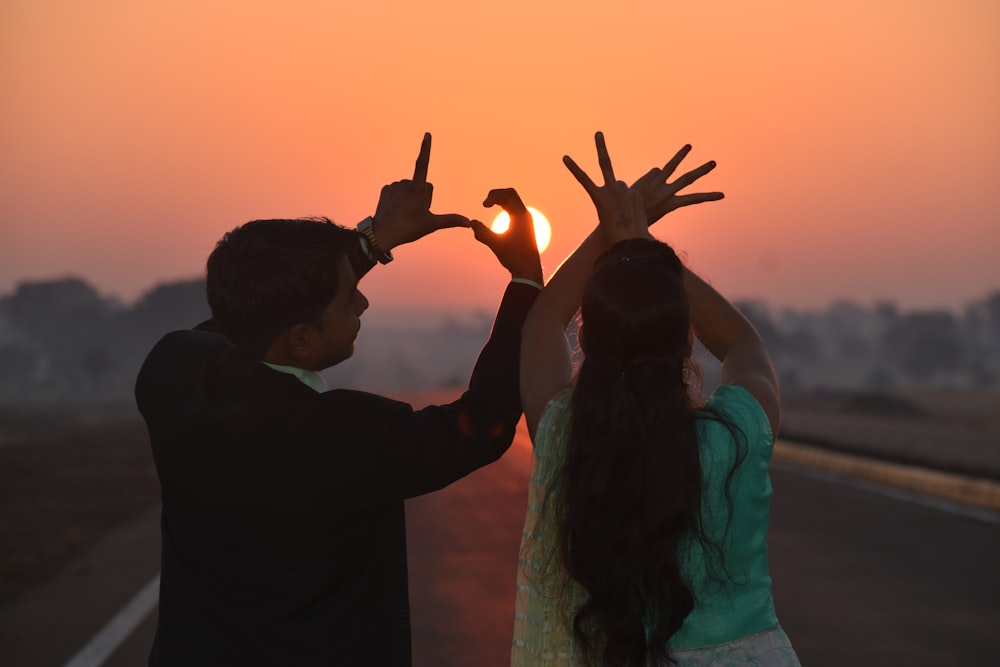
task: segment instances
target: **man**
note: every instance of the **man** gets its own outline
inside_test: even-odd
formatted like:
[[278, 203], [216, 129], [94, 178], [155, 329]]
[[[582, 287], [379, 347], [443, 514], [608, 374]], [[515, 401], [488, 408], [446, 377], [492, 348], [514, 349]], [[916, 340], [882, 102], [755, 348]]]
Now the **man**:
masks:
[[[512, 214], [511, 231], [501, 237], [465, 216], [430, 214], [432, 187], [426, 180], [431, 136], [425, 135], [413, 178], [383, 187], [375, 214], [352, 231], [323, 220], [263, 220], [245, 224], [224, 236], [207, 262], [207, 288], [213, 319], [192, 330], [169, 333], [152, 349], [137, 379], [135, 399], [147, 423], [162, 491], [162, 562], [158, 624], [150, 665], [409, 665], [411, 661], [404, 508], [404, 499], [435, 490], [500, 457], [510, 445], [519, 416], [518, 367], [521, 325], [541, 283], [541, 268], [528, 214], [513, 190], [494, 190], [483, 205], [500, 204]], [[478, 360], [466, 392], [454, 403], [414, 411], [409, 405], [367, 393], [339, 389], [328, 391], [317, 372], [351, 356], [367, 302], [357, 282], [375, 263], [392, 261], [392, 249], [445, 227], [470, 226], [512, 274], [489, 339]]]

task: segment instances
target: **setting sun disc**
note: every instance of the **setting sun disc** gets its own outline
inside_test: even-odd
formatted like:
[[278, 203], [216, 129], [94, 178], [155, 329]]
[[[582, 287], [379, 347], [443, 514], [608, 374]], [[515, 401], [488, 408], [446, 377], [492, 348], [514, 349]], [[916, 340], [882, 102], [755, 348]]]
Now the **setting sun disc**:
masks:
[[[528, 206], [528, 210], [532, 216], [536, 241], [539, 252], [542, 252], [548, 247], [551, 240], [551, 227], [549, 222], [545, 216], [534, 207]], [[497, 233], [502, 233], [506, 232], [510, 224], [510, 219], [509, 214], [505, 211], [501, 211], [492, 222], [491, 226], [491, 230]]]

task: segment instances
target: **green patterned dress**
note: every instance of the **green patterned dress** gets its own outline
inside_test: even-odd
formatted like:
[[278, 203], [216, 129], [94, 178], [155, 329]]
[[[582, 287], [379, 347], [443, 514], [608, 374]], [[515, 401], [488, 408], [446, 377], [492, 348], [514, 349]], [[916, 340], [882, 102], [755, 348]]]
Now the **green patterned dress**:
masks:
[[[707, 405], [739, 428], [746, 438], [747, 454], [731, 480], [732, 514], [724, 496], [724, 485], [737, 451], [731, 432], [723, 423], [706, 417], [697, 420], [697, 429], [703, 477], [702, 520], [710, 537], [725, 550], [725, 567], [693, 538], [683, 546], [682, 571], [695, 597], [695, 608], [669, 643], [672, 655], [683, 666], [706, 665], [753, 665], [772, 666], [799, 665], [798, 660], [775, 615], [768, 569], [766, 540], [771, 483], [767, 472], [774, 440], [762, 408], [744, 388], [724, 385], [711, 394]], [[512, 666], [570, 666], [580, 664], [567, 621], [585, 598], [585, 591], [565, 574], [556, 552], [554, 528], [542, 511], [546, 487], [561, 464], [568, 435], [571, 389], [554, 396], [543, 412], [536, 435], [527, 509], [518, 570]]]

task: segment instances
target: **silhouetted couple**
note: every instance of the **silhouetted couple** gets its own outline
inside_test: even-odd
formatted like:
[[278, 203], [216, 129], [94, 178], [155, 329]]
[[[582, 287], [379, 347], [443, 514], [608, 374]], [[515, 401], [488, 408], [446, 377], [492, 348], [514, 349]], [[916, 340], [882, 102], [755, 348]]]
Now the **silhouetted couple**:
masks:
[[[404, 499], [434, 491], [499, 458], [510, 445], [523, 407], [536, 452], [519, 572], [512, 663], [621, 665], [712, 664], [713, 657], [769, 665], [798, 664], [773, 612], [765, 544], [770, 487], [766, 468], [779, 418], [775, 375], [757, 332], [726, 300], [684, 268], [671, 249], [649, 236], [648, 225], [675, 208], [721, 198], [721, 193], [678, 194], [715, 166], [711, 162], [668, 182], [689, 148], [629, 186], [617, 181], [600, 134], [598, 153], [604, 184], [599, 187], [567, 157], [567, 164], [596, 205], [599, 223], [545, 287], [529, 214], [514, 189], [492, 190], [483, 204], [503, 206], [513, 221], [503, 236], [460, 214], [431, 214], [432, 187], [426, 180], [431, 144], [426, 135], [412, 177], [383, 187], [374, 215], [350, 231], [325, 220], [254, 220], [224, 235], [207, 261], [207, 291], [213, 319], [190, 330], [167, 334], [151, 351], [137, 379], [136, 400], [147, 423], [162, 490], [162, 561], [158, 624], [150, 665], [407, 665], [411, 663]], [[446, 227], [469, 227], [511, 274], [490, 334], [460, 399], [424, 409], [360, 391], [328, 387], [318, 372], [351, 357], [367, 303], [358, 282], [376, 263], [391, 263], [393, 249]], [[697, 400], [690, 357], [692, 330], [723, 363], [723, 385], [705, 402]], [[581, 304], [584, 362], [574, 378], [564, 331]]]

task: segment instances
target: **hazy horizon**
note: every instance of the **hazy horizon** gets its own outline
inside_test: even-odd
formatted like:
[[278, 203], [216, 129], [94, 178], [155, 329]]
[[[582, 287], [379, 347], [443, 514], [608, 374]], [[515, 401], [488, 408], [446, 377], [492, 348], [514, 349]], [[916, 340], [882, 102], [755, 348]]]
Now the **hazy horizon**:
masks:
[[[880, 298], [870, 296], [862, 297], [840, 296], [824, 302], [789, 303], [782, 302], [764, 295], [742, 294], [725, 294], [732, 302], [760, 302], [776, 312], [786, 309], [805, 311], [825, 311], [837, 303], [848, 302], [864, 308], [870, 308], [883, 303], [893, 304], [901, 311], [944, 310], [957, 313], [967, 306], [984, 300], [1000, 292], [999, 285], [992, 288], [984, 288], [981, 292], [952, 303], [911, 303], [890, 297]], [[393, 301], [374, 303], [364, 316], [368, 321], [378, 316], [380, 310], [392, 311], [387, 320], [396, 320], [402, 313], [409, 313], [417, 320], [437, 323], [436, 318], [453, 314], [459, 315], [480, 312], [491, 315], [499, 302], [506, 280], [498, 280], [499, 290], [491, 295], [485, 295], [481, 301], [443, 302], [417, 304], [401, 301]], [[112, 299], [125, 307], [133, 306], [158, 287], [179, 283], [186, 283], [204, 279], [203, 275], [198, 275], [165, 279], [140, 290], [130, 290], [129, 296], [104, 288], [86, 277], [78, 274], [64, 274], [45, 277], [16, 280], [6, 289], [0, 288], [0, 299], [11, 296], [21, 284], [57, 282], [63, 280], [81, 280], [94, 289], [100, 297]], [[364, 278], [361, 283], [361, 291], [366, 292]]]
[[[911, 387], [1000, 388], [1000, 296], [999, 292], [958, 312], [871, 307], [849, 302], [820, 310], [778, 309], [757, 302], [740, 304], [766, 343], [786, 391], [865, 389], [876, 391]], [[81, 279], [36, 283], [11, 297], [0, 296], [0, 362], [8, 370], [0, 380], [0, 401], [65, 400], [109, 400], [131, 395], [136, 374], [149, 349], [167, 332], [187, 328], [210, 317], [202, 280], [165, 284], [137, 304], [117, 304]], [[332, 385], [379, 392], [463, 385], [491, 329], [495, 304], [470, 309], [399, 306], [371, 307], [362, 317], [361, 331], [353, 357], [325, 373]], [[718, 363], [699, 345], [694, 352], [705, 382], [718, 382]]]

